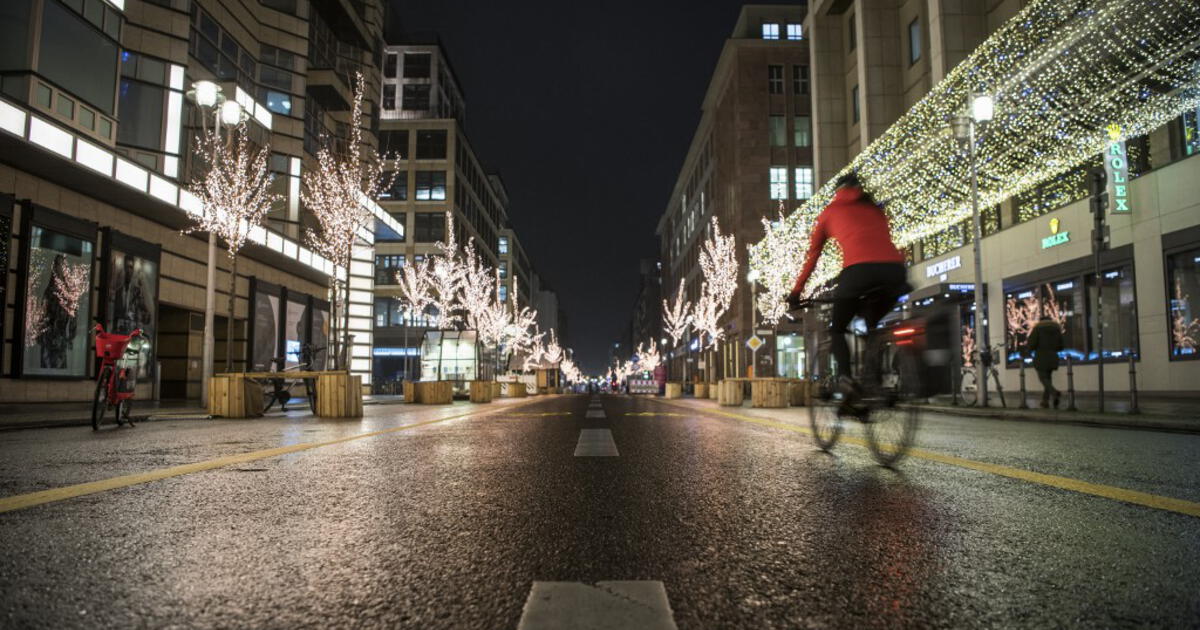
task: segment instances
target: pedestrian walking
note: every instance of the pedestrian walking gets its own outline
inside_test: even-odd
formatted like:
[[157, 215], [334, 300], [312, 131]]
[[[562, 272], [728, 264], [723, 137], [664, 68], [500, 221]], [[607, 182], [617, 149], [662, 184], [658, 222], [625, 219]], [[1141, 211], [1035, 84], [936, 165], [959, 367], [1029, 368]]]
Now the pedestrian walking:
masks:
[[1048, 408], [1052, 397], [1054, 407], [1058, 409], [1061, 399], [1061, 392], [1054, 388], [1052, 380], [1053, 372], [1059, 368], [1059, 352], [1064, 348], [1062, 330], [1058, 323], [1045, 314], [1033, 328], [1028, 338], [1026, 345], [1027, 351], [1033, 353], [1033, 366], [1043, 387], [1043, 391], [1040, 408]]

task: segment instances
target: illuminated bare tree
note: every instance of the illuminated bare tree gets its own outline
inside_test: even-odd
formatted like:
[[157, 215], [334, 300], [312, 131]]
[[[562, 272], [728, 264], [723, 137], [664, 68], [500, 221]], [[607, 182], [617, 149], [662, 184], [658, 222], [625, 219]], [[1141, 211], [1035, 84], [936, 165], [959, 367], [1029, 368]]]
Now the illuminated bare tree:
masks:
[[365, 146], [362, 139], [363, 105], [365, 90], [365, 78], [357, 72], [349, 130], [347, 154], [339, 154], [332, 149], [327, 137], [317, 153], [317, 168], [306, 173], [303, 180], [304, 188], [301, 196], [305, 205], [317, 219], [318, 228], [307, 232], [307, 241], [314, 250], [334, 264], [335, 270], [330, 277], [330, 292], [333, 310], [342, 314], [340, 351], [333, 354], [335, 368], [349, 369], [349, 356], [345, 361], [346, 365], [338, 366], [338, 359], [349, 347], [349, 272], [355, 249], [370, 246], [367, 237], [374, 215], [370, 207], [378, 200], [381, 191], [390, 187], [394, 175], [385, 176], [384, 159], [375, 151]]
[[208, 231], [224, 242], [230, 260], [226, 371], [232, 371], [237, 269], [239, 254], [249, 238], [251, 231], [261, 226], [267, 215], [281, 196], [270, 192], [273, 177], [268, 168], [269, 145], [256, 149], [252, 146], [244, 123], [236, 126], [229, 141], [222, 139], [217, 129], [209, 130], [197, 139], [195, 153], [201, 165], [201, 174], [189, 183], [189, 191], [199, 200], [202, 213], [185, 232]]

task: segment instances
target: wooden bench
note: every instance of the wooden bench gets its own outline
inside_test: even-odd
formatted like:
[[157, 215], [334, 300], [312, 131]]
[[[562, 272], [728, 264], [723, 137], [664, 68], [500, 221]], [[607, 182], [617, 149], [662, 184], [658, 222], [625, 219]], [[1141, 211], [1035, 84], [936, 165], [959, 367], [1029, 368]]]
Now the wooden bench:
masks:
[[284, 372], [250, 372], [216, 374], [210, 382], [208, 408], [210, 414], [226, 418], [252, 418], [261, 416], [263, 409], [263, 395], [262, 384], [278, 379], [307, 379], [316, 380], [317, 416], [327, 418], [355, 418], [363, 416], [362, 405], [361, 376], [341, 371], [288, 371]]

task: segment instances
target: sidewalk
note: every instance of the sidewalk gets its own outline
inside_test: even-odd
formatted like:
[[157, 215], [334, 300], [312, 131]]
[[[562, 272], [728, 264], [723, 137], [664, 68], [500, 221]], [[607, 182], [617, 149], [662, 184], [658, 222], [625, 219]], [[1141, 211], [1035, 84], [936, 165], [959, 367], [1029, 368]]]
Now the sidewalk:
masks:
[[[1140, 413], [1129, 413], [1129, 397], [1117, 395], [1106, 396], [1104, 414], [1099, 411], [1097, 398], [1093, 395], [1076, 396], [1077, 411], [1066, 411], [1068, 401], [1064, 398], [1060, 409], [1042, 409], [1037, 407], [1040, 397], [1029, 396], [1028, 402], [1032, 408], [1018, 409], [1019, 398], [1011, 393], [1007, 398], [1008, 407], [1000, 407], [998, 399], [989, 397], [990, 407], [981, 408], [950, 404], [950, 399], [920, 406], [925, 412], [962, 418], [982, 418], [1017, 421], [1067, 424], [1196, 434], [1200, 434], [1200, 397], [1152, 397], [1138, 401]], [[682, 402], [692, 405], [731, 411], [739, 407], [719, 407], [715, 400], [688, 397], [665, 402]], [[743, 409], [751, 409], [748, 397]], [[794, 407], [790, 410], [799, 412], [804, 409]], [[760, 409], [767, 412], [776, 410]]]

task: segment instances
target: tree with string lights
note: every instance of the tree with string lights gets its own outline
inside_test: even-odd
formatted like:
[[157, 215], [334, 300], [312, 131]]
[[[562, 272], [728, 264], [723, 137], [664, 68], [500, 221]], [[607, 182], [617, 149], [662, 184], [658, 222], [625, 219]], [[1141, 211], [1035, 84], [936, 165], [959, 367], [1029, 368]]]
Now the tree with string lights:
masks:
[[192, 225], [184, 232], [210, 232], [225, 243], [227, 254], [230, 260], [226, 371], [232, 372], [237, 268], [239, 254], [249, 238], [251, 231], [260, 227], [273, 207], [282, 197], [269, 191], [273, 178], [268, 168], [269, 146], [265, 145], [258, 149], [252, 148], [244, 122], [236, 126], [233, 138], [228, 142], [221, 138], [218, 129], [209, 130], [196, 140], [195, 155], [201, 164], [201, 173], [190, 182], [187, 190], [199, 200], [201, 212]]
[[385, 159], [363, 143], [362, 130], [365, 78], [357, 72], [350, 120], [347, 153], [339, 155], [330, 145], [327, 138], [317, 153], [317, 168], [305, 173], [301, 198], [306, 207], [316, 218], [318, 227], [307, 232], [307, 241], [314, 250], [334, 264], [335, 270], [330, 277], [330, 292], [333, 311], [342, 313], [340, 352], [332, 353], [335, 370], [339, 365], [339, 357], [345, 353], [343, 369], [349, 369], [349, 273], [355, 250], [370, 247], [369, 234], [374, 215], [372, 208], [382, 191], [390, 187], [395, 174], [385, 176]]
[[[707, 348], [712, 349], [724, 336], [724, 330], [719, 321], [730, 307], [737, 287], [738, 269], [735, 236], [721, 234], [718, 219], [714, 216], [711, 223], [709, 234], [702, 247], [700, 254], [700, 263], [703, 279], [700, 297], [692, 309], [693, 323], [708, 338]], [[711, 378], [714, 370], [708, 369]]]

